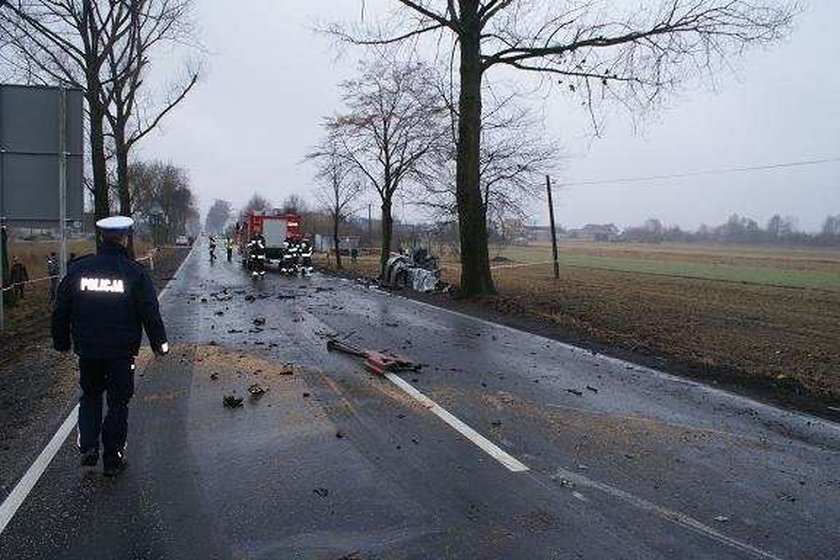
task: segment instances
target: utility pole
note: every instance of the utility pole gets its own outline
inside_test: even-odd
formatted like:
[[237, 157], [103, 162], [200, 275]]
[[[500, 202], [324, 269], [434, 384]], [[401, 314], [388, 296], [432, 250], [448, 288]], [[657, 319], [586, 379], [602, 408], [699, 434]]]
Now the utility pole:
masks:
[[550, 223], [552, 242], [554, 275], [555, 279], [559, 279], [559, 262], [557, 241], [554, 210], [552, 195], [551, 180], [550, 175], [546, 175], [546, 185], [547, 189]]
[[370, 202], [368, 205], [368, 244], [372, 246], [373, 245], [372, 228], [372, 205]]

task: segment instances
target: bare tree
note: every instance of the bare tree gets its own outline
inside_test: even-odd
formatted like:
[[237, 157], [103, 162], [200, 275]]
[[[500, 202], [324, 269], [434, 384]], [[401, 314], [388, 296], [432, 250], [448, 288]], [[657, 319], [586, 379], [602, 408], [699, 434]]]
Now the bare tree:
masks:
[[129, 168], [129, 183], [136, 206], [137, 214], [147, 217], [158, 211], [162, 212], [166, 239], [186, 233], [188, 223], [195, 220], [198, 215], [195, 198], [192, 192], [187, 171], [170, 163], [152, 161], [150, 162], [133, 162]]
[[208, 211], [205, 222], [205, 229], [209, 232], [221, 232], [225, 227], [231, 216], [232, 206], [229, 201], [216, 199]]
[[[556, 169], [559, 164], [558, 142], [542, 133], [542, 126], [531, 110], [518, 104], [515, 95], [500, 96], [491, 90], [487, 110], [483, 112], [481, 134], [481, 182], [482, 198], [488, 227], [502, 230], [505, 222], [516, 219], [523, 220], [527, 216], [528, 206], [543, 193], [543, 177]], [[439, 82], [438, 91], [451, 116], [450, 141], [439, 151], [427, 172], [432, 179], [423, 185], [427, 195], [418, 204], [434, 210], [437, 220], [457, 220], [456, 184], [458, 109], [456, 101], [457, 88], [444, 79]]]
[[292, 194], [284, 199], [281, 208], [283, 213], [288, 214], [302, 214], [308, 211], [308, 204], [300, 195]]
[[7, 38], [1, 50], [3, 61], [26, 80], [80, 88], [84, 91], [87, 109], [95, 214], [98, 219], [110, 214], [108, 179], [105, 145], [105, 114], [108, 103], [104, 91], [104, 66], [115, 44], [131, 31], [131, 11], [128, 3], [121, 0], [10, 0], [0, 4], [0, 33]]
[[331, 134], [323, 142], [307, 155], [307, 159], [315, 161], [317, 166], [316, 180], [319, 186], [316, 197], [321, 207], [329, 215], [332, 227], [333, 245], [336, 258], [336, 265], [338, 269], [342, 269], [339, 232], [341, 226], [355, 211], [361, 194], [364, 190], [364, 183], [359, 180], [358, 173], [340, 151], [338, 141], [335, 134]]
[[120, 38], [108, 52], [105, 68], [106, 74], [104, 97], [108, 102], [105, 109], [114, 144], [114, 155], [116, 162], [116, 182], [121, 215], [132, 216], [131, 194], [128, 185], [128, 170], [129, 154], [134, 145], [151, 132], [174, 107], [183, 100], [198, 80], [198, 72], [193, 69], [180, 85], [174, 87], [168, 99], [159, 106], [142, 94], [153, 52], [162, 47], [185, 43], [191, 40], [190, 12], [191, 0], [123, 0], [130, 8], [130, 30]]
[[254, 194], [243, 209], [242, 213], [247, 215], [252, 212], [265, 212], [271, 209], [272, 203], [258, 194]]
[[416, 62], [401, 63], [380, 56], [363, 65], [361, 76], [357, 79], [343, 82], [341, 86], [346, 112], [327, 119], [325, 123], [327, 134], [333, 138], [339, 154], [373, 186], [381, 199], [382, 237], [380, 264], [383, 272], [390, 254], [393, 229], [392, 207], [394, 195], [404, 184], [421, 179], [423, 159], [430, 157], [445, 138], [445, 109], [440, 103], [433, 88], [433, 75], [426, 65]]
[[483, 77], [491, 68], [506, 67], [566, 80], [569, 91], [581, 94], [591, 110], [593, 100], [612, 97], [627, 105], [648, 106], [692, 74], [710, 72], [751, 45], [768, 43], [782, 38], [799, 7], [796, 2], [781, 0], [656, 0], [633, 11], [588, 0], [392, 0], [392, 11], [384, 20], [365, 22], [355, 27], [333, 26], [327, 30], [345, 41], [362, 45], [417, 44], [418, 37], [435, 32], [448, 40], [459, 56], [459, 113], [456, 179], [462, 264], [461, 289], [466, 295], [495, 292], [489, 265], [485, 211], [481, 188], [481, 129]]

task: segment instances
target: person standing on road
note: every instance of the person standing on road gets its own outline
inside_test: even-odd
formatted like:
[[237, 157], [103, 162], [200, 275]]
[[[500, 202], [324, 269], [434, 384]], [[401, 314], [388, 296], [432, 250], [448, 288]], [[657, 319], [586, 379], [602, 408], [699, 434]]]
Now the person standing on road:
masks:
[[266, 246], [266, 241], [262, 234], [254, 234], [248, 245], [249, 259], [251, 263], [252, 273], [254, 277], [265, 275]]
[[227, 258], [227, 262], [232, 262], [233, 248], [233, 240], [229, 237], [227, 237], [225, 241], [225, 245]]
[[19, 257], [15, 256], [10, 270], [10, 281], [12, 285], [12, 294], [15, 299], [24, 299], [25, 285], [29, 279], [28, 272], [24, 264], [20, 261]]
[[54, 302], [56, 295], [56, 291], [58, 284], [60, 271], [60, 267], [58, 257], [56, 253], [53, 251], [47, 259], [47, 273], [50, 279], [50, 302]]
[[[52, 336], [54, 348], [65, 353], [73, 347], [79, 358], [81, 395], [79, 410], [79, 448], [82, 466], [94, 466], [98, 463], [100, 436], [103, 448], [103, 474], [114, 477], [127, 466], [124, 454], [127, 431], [128, 405], [134, 391], [134, 359], [139, 349], [144, 328], [155, 355], [166, 355], [169, 350], [165, 329], [159, 310], [156, 291], [147, 270], [127, 256], [126, 244], [133, 225], [132, 218], [117, 216], [97, 221], [97, 254], [78, 258], [59, 285], [52, 320]], [[103, 393], [107, 394], [108, 409], [103, 422]]]

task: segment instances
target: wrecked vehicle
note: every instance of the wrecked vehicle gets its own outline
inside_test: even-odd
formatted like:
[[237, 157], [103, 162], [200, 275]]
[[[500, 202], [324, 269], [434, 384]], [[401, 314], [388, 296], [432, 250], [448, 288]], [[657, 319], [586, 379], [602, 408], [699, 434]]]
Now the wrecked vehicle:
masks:
[[383, 287], [394, 288], [407, 287], [419, 292], [430, 292], [436, 289], [440, 281], [440, 269], [437, 259], [426, 249], [421, 247], [413, 251], [412, 255], [394, 254], [388, 259], [383, 276], [380, 283]]

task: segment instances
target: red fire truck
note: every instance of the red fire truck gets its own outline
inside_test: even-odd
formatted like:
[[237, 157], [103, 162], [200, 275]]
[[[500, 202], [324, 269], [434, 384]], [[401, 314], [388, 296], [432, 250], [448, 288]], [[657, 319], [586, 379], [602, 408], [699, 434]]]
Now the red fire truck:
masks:
[[247, 245], [254, 235], [260, 234], [264, 237], [266, 245], [266, 264], [281, 265], [290, 245], [299, 243], [303, 237], [300, 215], [294, 214], [282, 214], [277, 210], [269, 214], [258, 212], [253, 212], [246, 215], [241, 223], [237, 224], [238, 234], [238, 239], [243, 266], [251, 270], [250, 256]]

